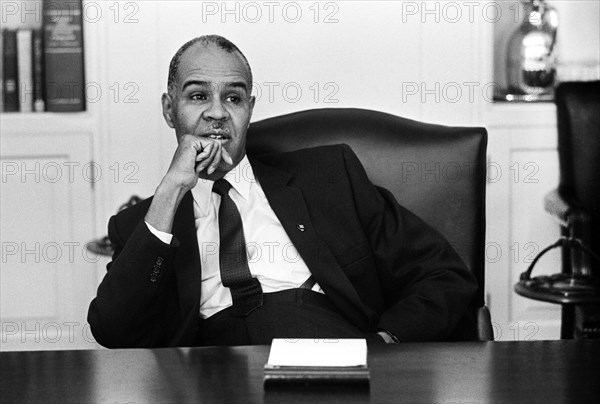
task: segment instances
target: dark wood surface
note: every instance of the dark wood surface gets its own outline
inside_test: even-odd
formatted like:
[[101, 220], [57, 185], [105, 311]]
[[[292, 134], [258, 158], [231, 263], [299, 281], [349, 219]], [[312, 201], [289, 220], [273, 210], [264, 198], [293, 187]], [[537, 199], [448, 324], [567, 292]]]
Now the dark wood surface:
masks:
[[304, 387], [263, 389], [263, 368], [268, 356], [269, 346], [221, 348], [215, 347], [204, 348], [60, 351], [4, 352], [0, 354], [2, 403], [22, 402], [35, 403], [217, 403], [285, 403], [289, 402], [328, 403], [372, 402], [377, 403], [583, 403], [600, 402], [600, 341], [532, 341], [514, 342], [433, 343], [369, 346], [370, 390], [348, 387]]

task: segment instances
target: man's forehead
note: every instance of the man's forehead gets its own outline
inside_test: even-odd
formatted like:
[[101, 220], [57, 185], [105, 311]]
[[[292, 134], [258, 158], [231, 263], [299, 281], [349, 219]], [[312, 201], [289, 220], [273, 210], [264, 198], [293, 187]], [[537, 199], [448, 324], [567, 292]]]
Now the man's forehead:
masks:
[[185, 51], [180, 60], [179, 73], [178, 78], [181, 84], [191, 80], [196, 81], [202, 81], [210, 83], [237, 83], [244, 82], [248, 86], [249, 76], [249, 71], [241, 55], [237, 52], [229, 52], [212, 45], [195, 44]]

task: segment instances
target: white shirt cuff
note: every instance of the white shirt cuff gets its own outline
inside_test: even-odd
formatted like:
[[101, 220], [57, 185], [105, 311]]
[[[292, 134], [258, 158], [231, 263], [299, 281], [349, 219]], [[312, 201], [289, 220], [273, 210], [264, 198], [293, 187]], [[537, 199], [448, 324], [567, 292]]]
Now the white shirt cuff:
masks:
[[151, 233], [161, 240], [163, 243], [171, 245], [170, 244], [172, 240], [173, 236], [172, 234], [160, 231], [155, 228], [147, 222], [145, 221], [146, 224]]

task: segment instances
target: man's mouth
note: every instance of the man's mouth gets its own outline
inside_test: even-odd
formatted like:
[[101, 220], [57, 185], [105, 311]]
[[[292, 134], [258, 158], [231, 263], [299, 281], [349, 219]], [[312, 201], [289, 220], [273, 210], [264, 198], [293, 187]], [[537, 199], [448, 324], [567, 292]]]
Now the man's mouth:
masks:
[[224, 133], [217, 133], [211, 132], [213, 133], [206, 133], [201, 135], [202, 137], [206, 137], [215, 140], [227, 140], [229, 137]]

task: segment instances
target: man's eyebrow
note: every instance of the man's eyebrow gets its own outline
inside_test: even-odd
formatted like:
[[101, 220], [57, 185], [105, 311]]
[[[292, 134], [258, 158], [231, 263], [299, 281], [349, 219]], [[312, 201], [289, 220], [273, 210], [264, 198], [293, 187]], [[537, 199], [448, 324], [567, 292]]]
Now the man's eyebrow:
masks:
[[229, 88], [241, 88], [245, 91], [248, 91], [247, 84], [248, 83], [241, 81], [237, 81], [239, 82], [231, 82], [226, 84], [226, 87]]
[[206, 81], [196, 80], [191, 80], [186, 82], [185, 82], [182, 88], [182, 90], [184, 90], [188, 87], [194, 85], [204, 87], [210, 87], [211, 84], [210, 83]]
[[[185, 82], [182, 88], [182, 92], [183, 91], [188, 87], [194, 85], [204, 87], [211, 87], [215, 84], [205, 81], [199, 80], [192, 80]], [[247, 91], [248, 90], [247, 85], [245, 82], [241, 81], [237, 81], [235, 82], [231, 82], [225, 83], [224, 88], [241, 88], [245, 91]]]

